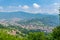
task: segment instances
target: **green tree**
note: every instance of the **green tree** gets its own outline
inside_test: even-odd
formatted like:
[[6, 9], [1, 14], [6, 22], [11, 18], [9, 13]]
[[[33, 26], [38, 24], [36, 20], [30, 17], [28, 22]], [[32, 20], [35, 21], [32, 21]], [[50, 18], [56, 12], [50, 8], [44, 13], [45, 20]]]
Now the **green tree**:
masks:
[[53, 40], [60, 40], [60, 26], [59, 26], [55, 28], [54, 27], [52, 34]]
[[27, 38], [29, 39], [27, 40], [46, 40], [45, 34], [42, 32], [36, 32], [32, 33], [29, 33]]
[[15, 35], [16, 36], [8, 34], [7, 33], [5, 30], [6, 29], [0, 29], [0, 40], [27, 40], [25, 38], [21, 36], [19, 37], [18, 37]]

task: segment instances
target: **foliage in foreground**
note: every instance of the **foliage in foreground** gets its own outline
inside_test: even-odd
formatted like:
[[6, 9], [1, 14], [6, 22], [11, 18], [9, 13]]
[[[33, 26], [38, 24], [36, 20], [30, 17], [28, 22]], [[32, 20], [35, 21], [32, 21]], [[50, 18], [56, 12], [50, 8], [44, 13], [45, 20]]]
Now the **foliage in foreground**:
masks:
[[0, 30], [0, 40], [24, 40], [24, 38], [22, 37], [14, 36], [6, 33], [6, 31], [3, 31], [1, 28]]
[[47, 35], [43, 32], [31, 32], [29, 33], [24, 37], [20, 35], [19, 36], [7, 34], [4, 28], [4, 30], [2, 29], [0, 29], [0, 40], [60, 40], [60, 26], [59, 26], [55, 28], [54, 28], [52, 32], [52, 33], [47, 34]]
[[53, 29], [52, 35], [53, 39], [54, 40], [60, 40], [60, 26], [57, 26], [57, 28]]

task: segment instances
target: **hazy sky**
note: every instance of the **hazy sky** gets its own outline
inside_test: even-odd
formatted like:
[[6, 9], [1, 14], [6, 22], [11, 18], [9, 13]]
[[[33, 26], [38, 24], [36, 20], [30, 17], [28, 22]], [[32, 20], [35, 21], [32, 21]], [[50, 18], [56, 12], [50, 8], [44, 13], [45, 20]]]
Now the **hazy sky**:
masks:
[[58, 9], [60, 4], [60, 0], [0, 0], [0, 12], [11, 12], [22, 11], [35, 13], [43, 13], [56, 14], [58, 13]]

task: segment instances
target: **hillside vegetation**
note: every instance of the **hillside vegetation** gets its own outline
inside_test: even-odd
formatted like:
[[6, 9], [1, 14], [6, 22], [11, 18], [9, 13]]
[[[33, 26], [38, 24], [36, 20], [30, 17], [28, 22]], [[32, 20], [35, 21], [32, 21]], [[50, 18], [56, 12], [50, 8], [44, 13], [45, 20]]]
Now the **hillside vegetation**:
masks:
[[[0, 40], [60, 40], [60, 26], [57, 26], [57, 27], [53, 29], [53, 31], [51, 33], [45, 34], [44, 32], [30, 32], [24, 35], [24, 33], [22, 33], [21, 31], [18, 32], [16, 29], [9, 29], [8, 27], [5, 27], [6, 26], [0, 25]], [[16, 32], [16, 34], [14, 32]], [[19, 33], [20, 32], [20, 33]], [[11, 33], [11, 34], [10, 34]], [[14, 33], [14, 34], [13, 33]], [[15, 34], [15, 35], [14, 34]]]

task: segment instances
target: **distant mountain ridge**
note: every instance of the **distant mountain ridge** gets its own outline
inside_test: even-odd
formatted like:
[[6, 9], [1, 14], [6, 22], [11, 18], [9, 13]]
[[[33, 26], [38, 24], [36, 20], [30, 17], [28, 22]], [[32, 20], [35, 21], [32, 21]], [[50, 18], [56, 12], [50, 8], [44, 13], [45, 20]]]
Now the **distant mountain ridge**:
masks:
[[10, 18], [14, 18], [14, 17], [26, 19], [35, 18], [43, 17], [48, 16], [57, 16], [55, 15], [44, 14], [38, 13], [37, 14], [24, 12], [19, 11], [17, 12], [0, 12], [0, 18], [8, 18], [6, 19]]
[[24, 12], [19, 12], [21, 11], [17, 12], [0, 12], [0, 19], [6, 19], [10, 20], [13, 19], [13, 21], [18, 20], [13, 18], [17, 18], [22, 19], [19, 21], [25, 21], [34, 20], [41, 21], [43, 24], [51, 26], [57, 26], [59, 21], [57, 20], [59, 20], [58, 15], [54, 15], [46, 14], [42, 14], [40, 13], [36, 14]]

